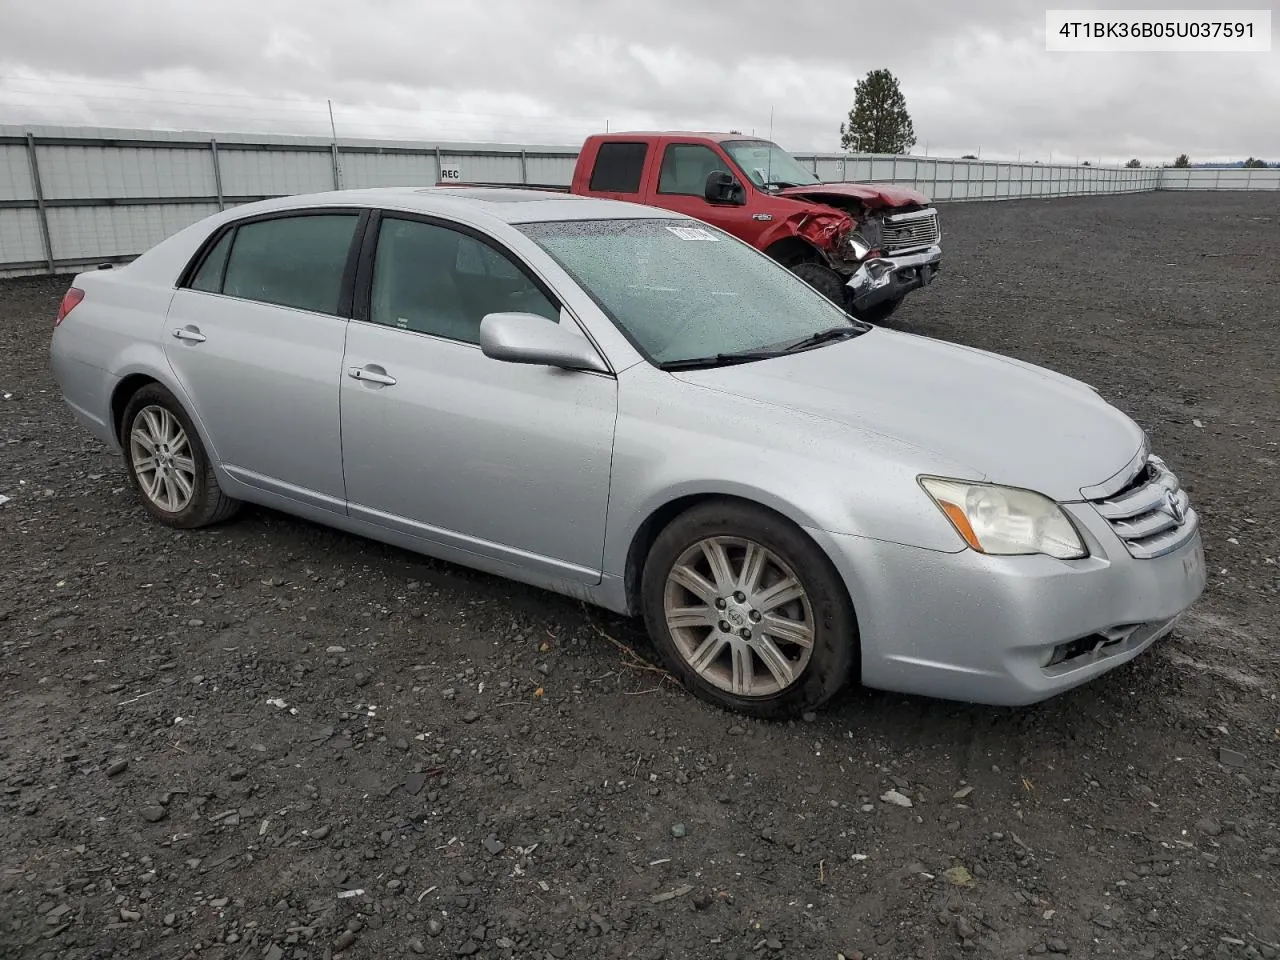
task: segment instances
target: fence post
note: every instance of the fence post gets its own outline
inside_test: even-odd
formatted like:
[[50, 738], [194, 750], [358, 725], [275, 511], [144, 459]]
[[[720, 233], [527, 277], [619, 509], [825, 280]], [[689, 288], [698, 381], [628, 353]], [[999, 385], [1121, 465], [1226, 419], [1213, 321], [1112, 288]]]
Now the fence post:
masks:
[[211, 139], [210, 141], [215, 189], [219, 212], [225, 210], [225, 206], [218, 148], [216, 139]]
[[29, 132], [26, 136], [28, 156], [33, 186], [37, 206], [43, 246], [49, 275], [55, 275], [54, 260], [46, 205], [40, 176], [35, 135]]
[[521, 184], [528, 185], [527, 155], [527, 151], [521, 148], [520, 155]]

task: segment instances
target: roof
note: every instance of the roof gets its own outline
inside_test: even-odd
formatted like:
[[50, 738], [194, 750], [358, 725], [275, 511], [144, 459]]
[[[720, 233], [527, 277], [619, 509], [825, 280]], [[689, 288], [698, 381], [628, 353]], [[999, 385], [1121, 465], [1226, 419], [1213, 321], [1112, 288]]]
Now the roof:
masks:
[[322, 206], [379, 207], [426, 214], [453, 215], [478, 215], [511, 224], [571, 220], [671, 218], [687, 219], [684, 215], [640, 204], [547, 191], [517, 188], [490, 187], [393, 187], [354, 189], [282, 197], [231, 208], [240, 214]]
[[651, 139], [664, 138], [700, 138], [710, 140], [717, 143], [738, 140], [749, 140], [771, 142], [768, 138], [746, 133], [695, 131], [616, 131], [605, 134], [593, 135], [598, 138], [614, 140], [618, 139], [639, 138]]

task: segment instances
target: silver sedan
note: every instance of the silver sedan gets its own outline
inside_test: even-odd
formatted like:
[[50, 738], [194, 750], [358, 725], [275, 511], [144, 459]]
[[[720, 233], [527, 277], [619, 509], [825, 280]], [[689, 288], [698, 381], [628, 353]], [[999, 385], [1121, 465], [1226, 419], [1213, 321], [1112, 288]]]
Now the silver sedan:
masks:
[[1026, 704], [1071, 688], [1133, 658], [1163, 636], [1204, 589], [1205, 573], [1197, 515], [1170, 468], [1151, 452], [1142, 429], [1084, 384], [1023, 362], [859, 323], [771, 260], [719, 230], [684, 217], [631, 204], [519, 190], [394, 188], [291, 197], [233, 208], [177, 233], [124, 268], [81, 273], [61, 304], [52, 341], [53, 372], [78, 422], [118, 451], [149, 514], [172, 527], [193, 528], [228, 519], [245, 500], [643, 617], [658, 651], [691, 691], [722, 706], [768, 718], [821, 705], [852, 678], [881, 689], [1000, 704]]

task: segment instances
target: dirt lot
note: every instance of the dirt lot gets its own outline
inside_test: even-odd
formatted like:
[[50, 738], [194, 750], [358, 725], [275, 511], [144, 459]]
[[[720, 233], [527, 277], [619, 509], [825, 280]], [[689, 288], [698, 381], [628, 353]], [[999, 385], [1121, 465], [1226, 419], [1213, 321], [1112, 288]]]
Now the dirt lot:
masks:
[[[51, 317], [66, 280], [0, 284], [0, 497], [0, 697], [0, 957], [90, 958], [477, 957], [481, 958], [980, 957], [1270, 957], [1280, 950], [1280, 311], [1280, 195], [1164, 195], [971, 205], [945, 208], [947, 272], [901, 312], [903, 327], [1045, 363], [1090, 382], [1140, 420], [1189, 485], [1203, 516], [1212, 583], [1177, 635], [1103, 681], [1033, 709], [1001, 710], [854, 691], [808, 724], [753, 724], [703, 706], [639, 665], [606, 637], [648, 652], [637, 627], [568, 601], [256, 509], [215, 530], [179, 535], [147, 521], [115, 459], [71, 424], [46, 370]], [[891, 789], [912, 799], [911, 809], [880, 800]]]

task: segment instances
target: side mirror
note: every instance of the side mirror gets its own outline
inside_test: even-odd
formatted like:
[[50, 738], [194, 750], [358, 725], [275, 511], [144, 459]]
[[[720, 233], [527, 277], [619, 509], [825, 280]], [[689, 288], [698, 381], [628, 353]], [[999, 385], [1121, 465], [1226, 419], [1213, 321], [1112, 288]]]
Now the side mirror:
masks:
[[721, 170], [711, 171], [706, 180], [704, 187], [704, 198], [710, 203], [728, 203], [740, 205], [746, 202], [745, 191], [740, 183], [728, 172]]
[[601, 359], [592, 344], [583, 336], [539, 315], [517, 312], [490, 313], [482, 319], [480, 327], [480, 344], [483, 354], [493, 359], [508, 362], [551, 366], [565, 369], [607, 372], [608, 368]]

